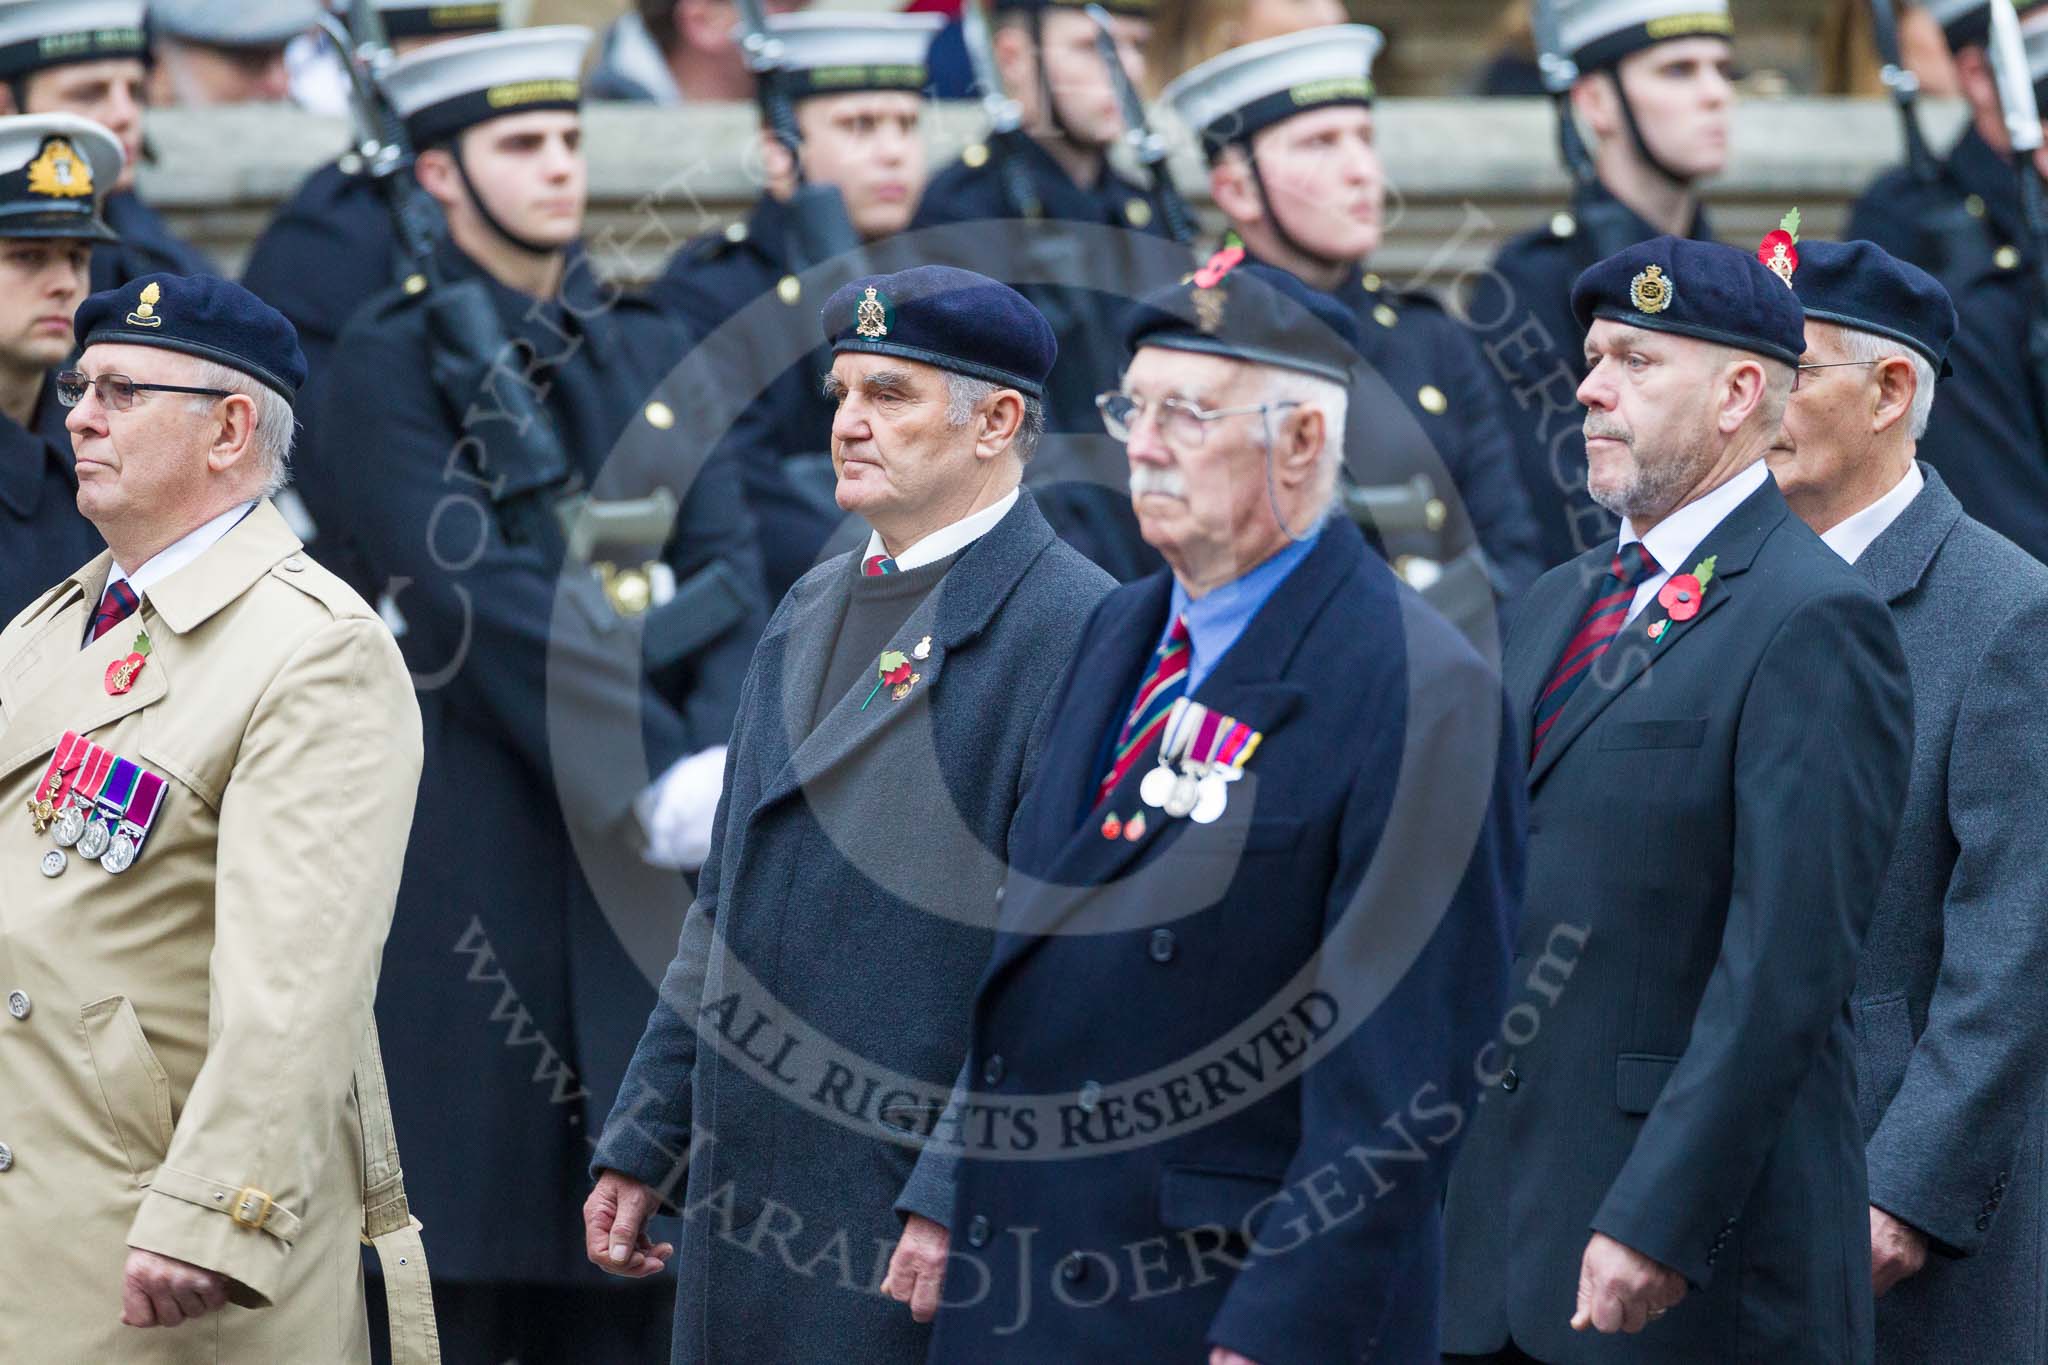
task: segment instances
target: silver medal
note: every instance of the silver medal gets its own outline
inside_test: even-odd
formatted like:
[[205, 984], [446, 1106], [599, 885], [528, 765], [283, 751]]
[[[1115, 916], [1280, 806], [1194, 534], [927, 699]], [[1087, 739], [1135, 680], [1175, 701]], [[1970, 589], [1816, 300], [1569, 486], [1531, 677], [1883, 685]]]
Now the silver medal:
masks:
[[106, 852], [99, 861], [104, 870], [111, 874], [118, 874], [126, 871], [134, 862], [137, 850], [134, 839], [125, 832], [115, 834]]
[[1175, 778], [1170, 768], [1163, 763], [1147, 774], [1141, 783], [1139, 796], [1146, 806], [1157, 809], [1165, 806], [1174, 787]]
[[68, 848], [78, 843], [85, 831], [87, 820], [85, 811], [76, 805], [69, 805], [59, 816], [55, 824], [52, 837], [59, 848]]
[[1169, 795], [1164, 805], [1165, 813], [1174, 819], [1188, 816], [1194, 809], [1199, 799], [1200, 779], [1192, 769], [1186, 769], [1174, 781]]
[[94, 820], [88, 822], [87, 827], [78, 840], [76, 845], [79, 855], [88, 860], [97, 860], [106, 852], [111, 841], [111, 834], [105, 822]]
[[1199, 796], [1190, 818], [1198, 824], [1209, 825], [1220, 819], [1227, 807], [1229, 783], [1221, 776], [1212, 772], [1201, 779]]
[[44, 877], [53, 878], [61, 875], [65, 870], [68, 862], [67, 855], [60, 849], [53, 849], [45, 853], [41, 861], [41, 870]]

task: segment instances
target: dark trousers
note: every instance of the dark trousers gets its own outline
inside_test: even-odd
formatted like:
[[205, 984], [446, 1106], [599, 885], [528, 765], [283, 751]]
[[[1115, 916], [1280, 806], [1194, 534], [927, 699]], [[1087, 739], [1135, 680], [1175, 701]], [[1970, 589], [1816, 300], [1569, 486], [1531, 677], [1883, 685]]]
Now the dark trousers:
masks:
[[1541, 1361], [1521, 1350], [1511, 1340], [1504, 1349], [1498, 1352], [1483, 1355], [1447, 1354], [1442, 1357], [1444, 1365], [1545, 1365]]
[[[589, 1288], [580, 1287], [434, 1282], [433, 1291], [444, 1365], [660, 1365], [670, 1358], [675, 1286], [673, 1275], [665, 1274], [650, 1279]], [[390, 1365], [389, 1341], [381, 1279], [368, 1276], [368, 1293], [373, 1365]]]

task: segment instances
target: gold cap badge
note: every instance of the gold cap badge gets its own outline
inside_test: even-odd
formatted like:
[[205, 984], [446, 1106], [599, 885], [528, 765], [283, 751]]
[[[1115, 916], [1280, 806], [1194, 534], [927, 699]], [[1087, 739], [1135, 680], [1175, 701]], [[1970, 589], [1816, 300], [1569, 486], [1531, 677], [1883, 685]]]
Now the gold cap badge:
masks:
[[1641, 313], [1653, 315], [1661, 313], [1669, 308], [1675, 295], [1675, 284], [1664, 275], [1660, 266], [1652, 264], [1634, 278], [1629, 289], [1632, 305]]
[[138, 307], [127, 315], [127, 321], [130, 325], [153, 329], [161, 326], [162, 320], [155, 312], [155, 306], [162, 296], [159, 285], [152, 281], [141, 291]]
[[81, 198], [93, 194], [93, 180], [89, 164], [75, 149], [70, 142], [62, 138], [51, 138], [46, 141], [40, 153], [27, 167], [27, 180], [30, 193], [53, 198]]
[[858, 336], [869, 339], [878, 339], [886, 337], [889, 331], [889, 310], [887, 304], [880, 298], [876, 287], [870, 285], [858, 306], [856, 319]]

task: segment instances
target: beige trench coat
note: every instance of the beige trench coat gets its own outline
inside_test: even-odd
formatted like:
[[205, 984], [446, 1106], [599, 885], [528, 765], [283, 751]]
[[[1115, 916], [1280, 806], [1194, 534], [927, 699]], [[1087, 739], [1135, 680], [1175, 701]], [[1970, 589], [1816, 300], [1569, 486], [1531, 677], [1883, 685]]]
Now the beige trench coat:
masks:
[[[195, 561], [149, 591], [139, 614], [81, 650], [88, 619], [110, 571], [105, 554], [35, 602], [0, 637], [0, 1083], [0, 1361], [23, 1365], [93, 1362], [355, 1362], [369, 1359], [359, 1248], [364, 1158], [352, 1078], [366, 1032], [422, 765], [420, 715], [404, 664], [387, 629], [359, 597], [311, 560], [267, 501]], [[42, 874], [52, 837], [33, 833], [28, 804], [64, 731], [73, 730], [169, 779], [161, 812], [134, 867], [117, 876], [73, 854], [60, 876]], [[132, 1245], [210, 1268], [233, 1282], [229, 1308], [172, 1329], [121, 1326], [122, 1265]], [[129, 693], [111, 696], [104, 675], [146, 629], [153, 649]]]

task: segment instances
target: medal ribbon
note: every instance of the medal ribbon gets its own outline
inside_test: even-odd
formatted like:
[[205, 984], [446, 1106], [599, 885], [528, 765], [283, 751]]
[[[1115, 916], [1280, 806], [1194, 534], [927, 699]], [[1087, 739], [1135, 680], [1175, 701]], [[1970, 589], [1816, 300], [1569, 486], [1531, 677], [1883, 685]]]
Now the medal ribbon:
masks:
[[135, 793], [143, 770], [128, 759], [115, 759], [111, 770], [96, 800], [96, 814], [108, 824], [110, 832], [119, 825]]
[[139, 775], [121, 821], [120, 830], [129, 834], [134, 843], [135, 853], [139, 856], [148, 833], [159, 810], [166, 783], [163, 777], [145, 769], [139, 769]]
[[1206, 751], [1208, 763], [1240, 773], [1256, 750], [1263, 737], [1248, 725], [1226, 717], [1223, 723], [1228, 727], [1213, 746]]
[[36, 800], [58, 806], [72, 787], [72, 774], [78, 771], [89, 744], [74, 732], [67, 732], [62, 737], [43, 778], [36, 790]]
[[78, 804], [89, 806], [96, 800], [115, 761], [111, 752], [88, 741], [78, 764], [78, 773], [67, 793], [78, 799]]
[[1214, 749], [1215, 738], [1219, 729], [1227, 719], [1215, 711], [1206, 711], [1187, 755], [1191, 767], [1205, 768]]
[[1162, 738], [1159, 759], [1160, 766], [1169, 768], [1186, 750], [1197, 727], [1210, 713], [1205, 706], [1183, 697], [1175, 701], [1170, 711]]

